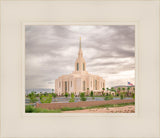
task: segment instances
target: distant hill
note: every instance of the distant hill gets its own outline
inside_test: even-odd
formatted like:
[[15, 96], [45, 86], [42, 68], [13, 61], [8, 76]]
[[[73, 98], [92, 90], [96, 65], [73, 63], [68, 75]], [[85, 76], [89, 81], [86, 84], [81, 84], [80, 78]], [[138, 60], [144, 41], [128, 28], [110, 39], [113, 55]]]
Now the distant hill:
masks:
[[[27, 94], [31, 93], [33, 91], [37, 93], [43, 92], [42, 93], [48, 92], [46, 93], [52, 93], [52, 89], [46, 88], [35, 88], [33, 89], [26, 89], [25, 92]], [[53, 90], [53, 92], [54, 92], [54, 91]]]

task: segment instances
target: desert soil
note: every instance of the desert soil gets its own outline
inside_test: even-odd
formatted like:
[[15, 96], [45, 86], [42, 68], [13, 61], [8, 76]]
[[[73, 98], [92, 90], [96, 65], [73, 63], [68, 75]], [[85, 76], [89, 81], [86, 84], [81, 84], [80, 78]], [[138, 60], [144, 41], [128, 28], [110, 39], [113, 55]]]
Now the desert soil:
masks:
[[117, 104], [126, 103], [130, 103], [134, 102], [134, 99], [125, 99], [121, 100], [116, 100], [100, 101], [83, 101], [79, 102], [67, 103], [41, 103], [43, 104], [39, 103], [36, 103], [36, 107], [39, 108], [50, 109], [48, 110], [52, 109], [53, 110], [62, 108], [67, 107], [72, 108], [81, 107], [85, 107], [96, 106], [108, 104]]
[[67, 111], [62, 112], [64, 113], [134, 113], [135, 111], [135, 106], [133, 105], [128, 105], [130, 106], [116, 107], [102, 108], [87, 109], [81, 110]]

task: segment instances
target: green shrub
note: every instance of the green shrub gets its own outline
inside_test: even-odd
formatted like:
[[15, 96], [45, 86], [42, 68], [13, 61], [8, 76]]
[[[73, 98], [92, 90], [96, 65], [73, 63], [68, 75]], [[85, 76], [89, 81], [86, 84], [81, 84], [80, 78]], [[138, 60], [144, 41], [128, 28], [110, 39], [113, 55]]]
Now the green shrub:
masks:
[[48, 94], [48, 96], [42, 95], [41, 94], [40, 99], [41, 103], [51, 103], [52, 101], [52, 94]]
[[71, 100], [70, 98], [69, 102], [75, 102], [75, 97], [74, 93], [71, 93]]
[[91, 91], [90, 96], [93, 98], [91, 99], [95, 99], [93, 91]]
[[36, 98], [36, 93], [34, 92], [30, 92], [32, 93], [28, 94], [28, 96], [30, 100], [31, 103], [34, 103], [39, 100]]
[[26, 113], [30, 113], [34, 111], [34, 106], [30, 105], [26, 105], [28, 106], [25, 106], [25, 111]]
[[102, 92], [102, 96], [105, 96], [105, 94], [106, 93]]
[[52, 93], [52, 95], [55, 99], [57, 95], [56, 94], [56, 93]]
[[39, 108], [35, 108], [34, 106], [30, 105], [26, 105], [25, 110], [26, 113], [59, 113], [62, 111], [59, 109], [55, 110], [51, 110]]
[[112, 100], [113, 99], [113, 95], [107, 95], [109, 96], [105, 96], [104, 100]]
[[66, 99], [69, 95], [69, 93], [66, 92], [65, 95]]
[[86, 101], [88, 99], [85, 97], [85, 93], [83, 92], [81, 93], [80, 94], [80, 100], [82, 101]]
[[85, 97], [81, 97], [80, 100], [82, 101], [86, 101], [88, 99]]
[[132, 93], [132, 98], [135, 99], [135, 93]]
[[64, 111], [68, 111], [79, 110], [83, 110], [83, 108], [81, 107], [64, 107], [59, 110]]
[[94, 95], [93, 91], [91, 91], [90, 96], [93, 97]]

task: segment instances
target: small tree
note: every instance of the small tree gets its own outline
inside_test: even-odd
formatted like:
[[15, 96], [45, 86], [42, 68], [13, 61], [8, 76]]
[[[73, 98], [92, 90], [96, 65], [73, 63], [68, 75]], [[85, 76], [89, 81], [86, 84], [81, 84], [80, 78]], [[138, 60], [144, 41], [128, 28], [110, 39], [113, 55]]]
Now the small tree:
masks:
[[90, 96], [93, 97], [94, 95], [93, 91], [91, 91]]
[[71, 93], [71, 100], [70, 98], [69, 102], [75, 102], [75, 97], [74, 93]]
[[48, 94], [47, 96], [43, 95], [40, 96], [40, 99], [41, 103], [51, 103], [52, 101], [52, 94]]
[[135, 99], [135, 93], [132, 93], [132, 98]]
[[89, 88], [87, 88], [87, 97], [89, 94]]
[[93, 91], [91, 91], [90, 96], [93, 98], [91, 99], [95, 99]]
[[45, 91], [44, 96], [47, 96], [49, 94], [46, 92]]
[[66, 99], [69, 95], [69, 93], [66, 92], [65, 95]]
[[36, 93], [34, 92], [30, 92], [32, 93], [28, 94], [28, 96], [30, 100], [31, 103], [34, 103], [39, 100], [36, 98]]
[[55, 100], [57, 96], [56, 93], [52, 93], [52, 95], [54, 98]]
[[38, 93], [37, 92], [36, 97], [39, 97], [41, 95]]
[[81, 93], [80, 94], [80, 100], [82, 101], [86, 101], [88, 99], [85, 97], [85, 93], [83, 92]]
[[122, 93], [121, 92], [120, 97], [121, 100], [124, 99], [124, 93]]
[[102, 88], [102, 96], [104, 96], [104, 92], [105, 88]]
[[40, 92], [39, 95], [40, 97], [42, 94], [42, 92]]

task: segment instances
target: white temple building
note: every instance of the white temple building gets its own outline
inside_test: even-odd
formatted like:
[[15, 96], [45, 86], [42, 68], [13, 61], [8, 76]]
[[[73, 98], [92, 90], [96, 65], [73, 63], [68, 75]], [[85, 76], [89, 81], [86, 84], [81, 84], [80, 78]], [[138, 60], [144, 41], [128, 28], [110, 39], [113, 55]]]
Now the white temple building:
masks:
[[83, 59], [83, 54], [81, 46], [81, 37], [80, 39], [79, 50], [78, 54], [78, 58], [76, 59], [75, 66], [75, 72], [74, 70], [71, 74], [65, 75], [60, 76], [59, 78], [55, 80], [55, 93], [59, 95], [64, 94], [66, 92], [71, 93], [75, 93], [73, 94], [79, 95], [80, 92], [84, 92], [87, 93], [91, 91], [96, 92], [101, 92], [104, 87], [105, 89], [105, 80], [101, 77], [97, 75], [93, 75], [88, 73], [86, 70], [86, 63], [84, 57]]

